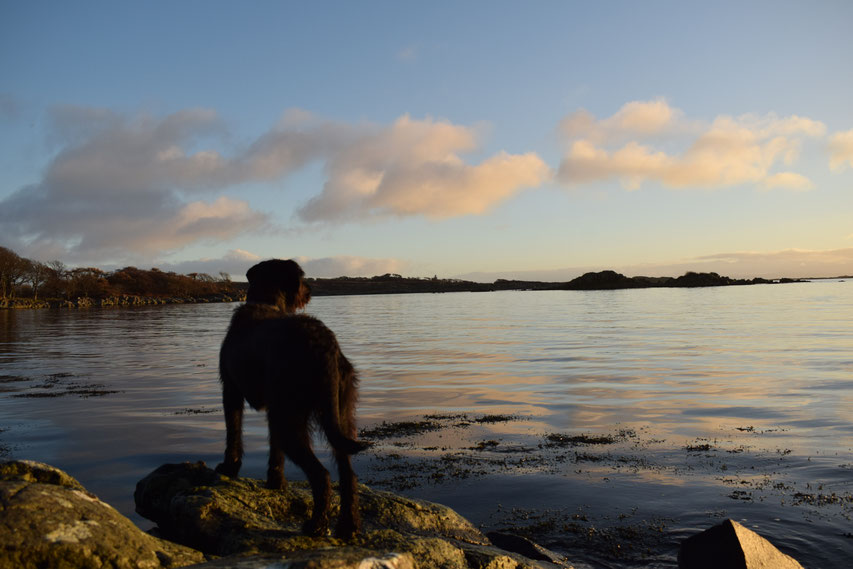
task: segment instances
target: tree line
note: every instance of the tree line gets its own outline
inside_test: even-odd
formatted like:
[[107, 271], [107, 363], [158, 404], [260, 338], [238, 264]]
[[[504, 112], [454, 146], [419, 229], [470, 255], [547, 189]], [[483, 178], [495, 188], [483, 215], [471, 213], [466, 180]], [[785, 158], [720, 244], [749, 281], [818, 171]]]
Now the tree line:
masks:
[[60, 261], [41, 262], [25, 258], [5, 247], [0, 246], [0, 299], [20, 298], [69, 300], [79, 298], [99, 299], [120, 296], [199, 298], [217, 295], [233, 295], [239, 292], [227, 273], [221, 272], [217, 278], [205, 273], [191, 273], [186, 275], [162, 271], [156, 268], [146, 270], [130, 267], [109, 271], [93, 267], [68, 268]]

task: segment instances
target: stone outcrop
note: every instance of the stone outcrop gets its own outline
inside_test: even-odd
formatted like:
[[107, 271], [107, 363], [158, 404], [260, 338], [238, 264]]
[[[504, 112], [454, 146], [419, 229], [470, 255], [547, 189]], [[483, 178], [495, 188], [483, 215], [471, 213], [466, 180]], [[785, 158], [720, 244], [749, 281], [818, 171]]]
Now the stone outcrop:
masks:
[[[382, 567], [406, 569], [412, 563], [420, 569], [511, 569], [529, 567], [568, 567], [560, 557], [528, 543], [523, 544], [528, 551], [535, 551], [540, 557], [535, 560], [518, 553], [499, 548], [469, 522], [445, 506], [360, 487], [363, 532], [349, 543], [330, 537], [313, 538], [302, 535], [299, 528], [311, 512], [311, 492], [305, 485], [291, 483], [286, 491], [267, 490], [262, 481], [242, 478], [230, 479], [215, 473], [203, 463], [163, 465], [137, 484], [135, 495], [138, 512], [158, 524], [160, 534], [166, 538], [200, 550], [208, 555], [227, 556], [229, 560], [252, 554], [257, 560], [285, 558], [295, 566], [309, 564], [320, 569], [327, 567]], [[223, 559], [208, 566], [213, 567], [238, 567]], [[331, 513], [336, 516], [339, 505], [335, 494]]]
[[131, 521], [87, 491], [71, 476], [48, 465], [27, 461], [0, 462], [0, 569], [80, 568], [151, 569], [180, 567], [202, 562], [206, 559], [202, 553], [146, 534], [136, 527]]
[[0, 297], [0, 309], [36, 309], [49, 308], [51, 304], [47, 301], [28, 298], [10, 298]]
[[682, 543], [678, 557], [679, 569], [804, 569], [797, 561], [781, 552], [766, 539], [735, 521], [729, 519], [720, 524], [687, 539]]

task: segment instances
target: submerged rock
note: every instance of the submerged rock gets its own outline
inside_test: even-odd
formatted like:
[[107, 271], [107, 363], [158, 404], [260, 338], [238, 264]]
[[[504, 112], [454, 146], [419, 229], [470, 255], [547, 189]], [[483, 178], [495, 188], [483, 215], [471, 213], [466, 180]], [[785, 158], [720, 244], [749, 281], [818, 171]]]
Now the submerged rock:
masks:
[[780, 551], [766, 539], [735, 521], [729, 519], [720, 524], [687, 539], [682, 543], [678, 557], [679, 569], [804, 569], [796, 560]]
[[71, 476], [46, 464], [28, 461], [0, 462], [0, 568], [39, 569], [46, 567], [79, 568], [151, 569], [181, 567], [205, 561], [204, 554], [189, 548], [150, 536], [139, 529], [127, 518], [89, 492]]
[[[164, 465], [138, 483], [135, 495], [138, 513], [157, 523], [162, 536], [212, 555], [230, 557], [209, 563], [209, 567], [263, 567], [265, 560], [286, 558], [289, 567], [310, 566], [318, 569], [335, 567], [407, 569], [412, 565], [421, 569], [438, 568], [457, 569], [511, 569], [527, 567], [569, 567], [556, 555], [535, 560], [520, 554], [495, 547], [477, 528], [450, 508], [429, 502], [410, 499], [360, 486], [363, 532], [349, 543], [330, 537], [308, 537], [301, 534], [300, 528], [311, 512], [311, 493], [306, 484], [290, 484], [286, 491], [266, 489], [262, 481], [244, 478], [232, 479], [217, 474], [201, 462]], [[337, 495], [333, 496], [332, 515], [337, 517], [339, 505]]]

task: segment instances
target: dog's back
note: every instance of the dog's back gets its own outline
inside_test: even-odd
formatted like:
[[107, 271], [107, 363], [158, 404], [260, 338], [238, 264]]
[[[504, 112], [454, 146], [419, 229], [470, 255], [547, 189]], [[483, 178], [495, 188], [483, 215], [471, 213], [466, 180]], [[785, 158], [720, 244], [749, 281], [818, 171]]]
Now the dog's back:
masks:
[[353, 453], [363, 449], [364, 445], [353, 440], [354, 433], [341, 432], [341, 401], [347, 403], [344, 408], [352, 409], [356, 397], [358, 380], [354, 368], [341, 351], [334, 333], [316, 318], [303, 314], [283, 313], [274, 306], [248, 303], [236, 309], [220, 351], [220, 372], [223, 383], [229, 383], [238, 389], [249, 404], [256, 410], [280, 411], [292, 415], [308, 413], [303, 420], [321, 425], [333, 447]]

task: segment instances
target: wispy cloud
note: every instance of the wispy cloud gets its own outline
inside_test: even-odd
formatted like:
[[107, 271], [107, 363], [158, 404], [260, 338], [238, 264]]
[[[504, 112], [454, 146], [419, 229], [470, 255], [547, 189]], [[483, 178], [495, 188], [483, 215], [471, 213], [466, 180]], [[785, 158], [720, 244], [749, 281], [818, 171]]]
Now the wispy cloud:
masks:
[[407, 262], [391, 258], [370, 258], [351, 256], [333, 256], [335, 257], [314, 258], [300, 257], [294, 258], [305, 270], [307, 276], [318, 278], [332, 278], [341, 276], [362, 277], [381, 275], [389, 273], [405, 273], [409, 266]]
[[721, 274], [726, 273], [740, 276], [789, 277], [828, 277], [848, 275], [853, 271], [853, 247], [843, 249], [821, 250], [791, 249], [766, 252], [757, 252], [751, 251], [722, 253], [698, 257], [694, 260], [716, 268]]
[[682, 111], [671, 107], [663, 98], [650, 101], [635, 101], [627, 103], [610, 117], [600, 120], [587, 111], [582, 109], [571, 114], [560, 121], [560, 131], [567, 139], [582, 139], [597, 143], [602, 143], [622, 140], [627, 137], [657, 135], [673, 130], [683, 117]]
[[233, 280], [245, 280], [244, 276], [249, 267], [264, 259], [259, 256], [247, 251], [239, 249], [232, 249], [220, 258], [204, 258], [184, 261], [176, 263], [159, 263], [157, 268], [166, 271], [172, 271], [180, 274], [203, 273], [217, 276], [221, 273], [227, 273]]
[[[410, 265], [406, 262], [391, 258], [371, 258], [352, 256], [340, 256], [316, 258], [300, 256], [290, 256], [287, 251], [283, 251], [278, 258], [292, 258], [300, 264], [308, 277], [321, 278], [332, 278], [341, 276], [362, 277], [405, 272]], [[263, 257], [244, 250], [234, 249], [219, 258], [205, 258], [174, 263], [161, 263], [158, 268], [183, 274], [196, 273], [206, 273], [216, 276], [222, 272], [227, 273], [235, 280], [245, 280], [245, 274], [251, 266], [263, 260]]]
[[417, 58], [417, 48], [414, 46], [406, 46], [397, 52], [396, 57], [398, 61], [409, 63], [415, 61]]
[[792, 249], [777, 251], [748, 251], [726, 252], [678, 260], [670, 262], [623, 265], [572, 267], [534, 271], [508, 271], [464, 274], [458, 277], [487, 282], [500, 278], [509, 278], [558, 282], [568, 281], [587, 272], [606, 270], [615, 270], [628, 276], [677, 277], [689, 271], [700, 272], [713, 272], [734, 278], [753, 278], [758, 277], [771, 279], [785, 277], [798, 278], [850, 276], [853, 271], [853, 248], [829, 250], [812, 250]]
[[840, 170], [849, 165], [853, 168], [853, 130], [843, 132], [839, 132], [832, 135], [829, 140], [830, 166], [832, 170]]
[[21, 105], [19, 101], [9, 93], [0, 93], [0, 119], [11, 119], [16, 118], [20, 115], [21, 109]]
[[[709, 124], [688, 120], [681, 110], [673, 108], [664, 100], [629, 102], [610, 117], [599, 120], [586, 111], [578, 111], [562, 120], [560, 130], [568, 144], [568, 149], [560, 164], [557, 177], [564, 184], [573, 185], [618, 178], [626, 189], [638, 189], [644, 182], [656, 182], [671, 188], [717, 188], [745, 184], [753, 184], [765, 188], [811, 189], [813, 183], [801, 174], [789, 171], [773, 172], [777, 164], [792, 166], [796, 161], [803, 138], [823, 137], [826, 131], [824, 123], [799, 116], [779, 117], [772, 113], [765, 115], [719, 116]], [[691, 137], [684, 152], [676, 153], [663, 149], [659, 141], [667, 137]]]

